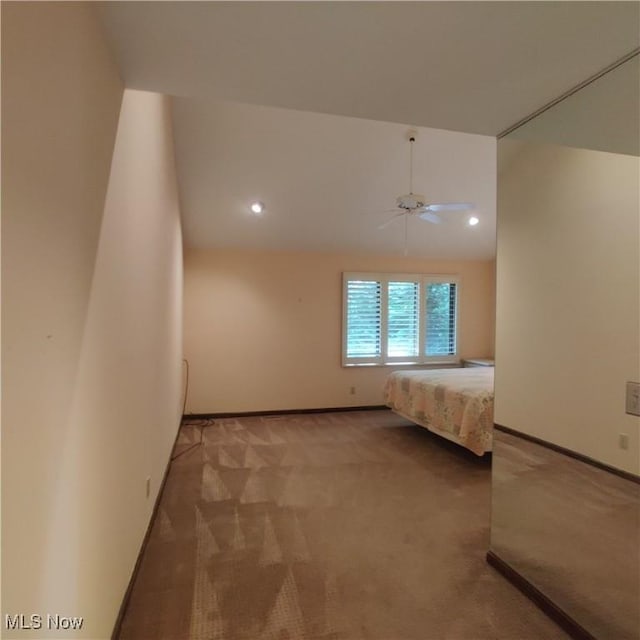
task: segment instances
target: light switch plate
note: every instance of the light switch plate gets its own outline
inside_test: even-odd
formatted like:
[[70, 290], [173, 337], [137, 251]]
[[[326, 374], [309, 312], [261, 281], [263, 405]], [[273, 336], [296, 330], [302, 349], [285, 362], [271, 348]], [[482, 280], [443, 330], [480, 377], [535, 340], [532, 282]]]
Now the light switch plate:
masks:
[[628, 381], [626, 384], [626, 413], [631, 415], [640, 416], [640, 383]]

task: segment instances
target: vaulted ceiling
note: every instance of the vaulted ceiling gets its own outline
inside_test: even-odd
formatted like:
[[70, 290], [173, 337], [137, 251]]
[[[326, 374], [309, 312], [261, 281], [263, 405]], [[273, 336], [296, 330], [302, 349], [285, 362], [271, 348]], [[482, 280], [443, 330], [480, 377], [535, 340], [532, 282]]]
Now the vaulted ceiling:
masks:
[[[472, 236], [459, 219], [438, 226], [412, 220], [410, 250], [413, 254], [443, 257], [492, 257], [495, 232], [495, 172], [494, 135], [638, 46], [639, 3], [631, 2], [105, 2], [99, 12], [127, 87], [174, 94], [176, 141], [186, 243], [190, 246], [250, 246], [272, 248], [395, 252], [402, 248], [402, 223], [378, 230], [383, 210], [393, 208], [396, 196], [408, 190], [407, 128], [418, 127], [414, 184], [432, 200], [470, 200], [476, 204], [482, 221]], [[260, 219], [250, 218], [245, 208], [254, 197], [264, 201], [268, 209]]]

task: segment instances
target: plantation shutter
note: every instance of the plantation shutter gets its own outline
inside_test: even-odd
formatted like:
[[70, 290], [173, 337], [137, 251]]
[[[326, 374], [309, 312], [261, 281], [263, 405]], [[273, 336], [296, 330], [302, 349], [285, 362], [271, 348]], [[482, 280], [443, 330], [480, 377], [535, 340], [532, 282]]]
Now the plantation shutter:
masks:
[[382, 336], [381, 315], [381, 285], [380, 281], [348, 280], [346, 288], [346, 302], [347, 306], [346, 323], [346, 354], [347, 358], [367, 359], [372, 361], [381, 357]]
[[450, 356], [456, 354], [456, 325], [457, 285], [453, 282], [432, 282], [426, 284], [426, 356]]
[[457, 347], [457, 298], [459, 291], [457, 275], [349, 272], [343, 272], [343, 287], [342, 362], [343, 366], [418, 364], [432, 365], [451, 364], [458, 362]]
[[420, 313], [419, 282], [395, 282], [388, 282], [387, 354], [389, 358], [416, 358], [419, 354], [419, 319]]

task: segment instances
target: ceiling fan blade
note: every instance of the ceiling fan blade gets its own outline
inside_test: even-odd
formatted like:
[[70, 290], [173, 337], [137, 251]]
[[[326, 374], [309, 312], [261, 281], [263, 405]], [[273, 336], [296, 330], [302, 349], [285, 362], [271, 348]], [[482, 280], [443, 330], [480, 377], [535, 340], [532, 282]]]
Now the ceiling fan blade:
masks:
[[405, 215], [407, 213], [403, 211], [397, 213], [391, 218], [382, 224], [378, 226], [378, 229], [382, 229], [386, 227], [392, 223], [395, 220], [401, 216]]
[[467, 211], [475, 208], [472, 203], [432, 203], [434, 204], [429, 204], [424, 207], [425, 210], [433, 212], [448, 211]]
[[440, 224], [442, 221], [440, 217], [436, 214], [429, 211], [423, 211], [417, 215], [423, 220], [436, 224]]

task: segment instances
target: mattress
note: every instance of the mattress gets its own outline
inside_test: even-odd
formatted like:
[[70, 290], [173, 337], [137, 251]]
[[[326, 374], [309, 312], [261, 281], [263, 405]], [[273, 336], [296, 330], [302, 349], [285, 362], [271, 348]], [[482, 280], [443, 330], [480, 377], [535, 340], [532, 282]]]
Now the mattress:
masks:
[[384, 390], [386, 403], [392, 410], [435, 433], [460, 444], [478, 455], [482, 455], [492, 449], [494, 382], [494, 367], [478, 367], [474, 368], [442, 369], [395, 371], [388, 376]]

